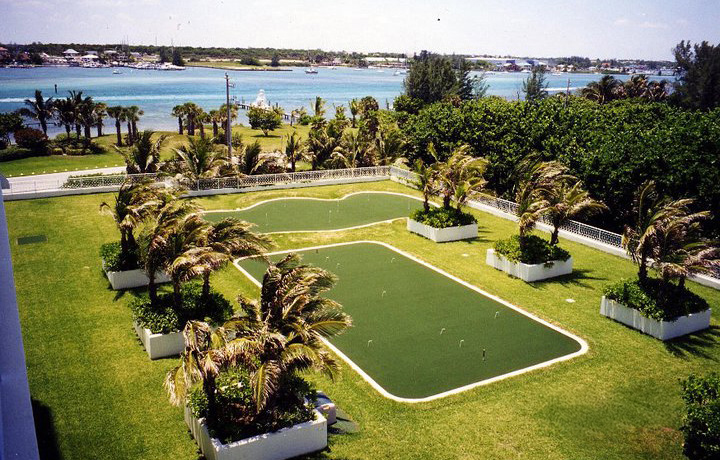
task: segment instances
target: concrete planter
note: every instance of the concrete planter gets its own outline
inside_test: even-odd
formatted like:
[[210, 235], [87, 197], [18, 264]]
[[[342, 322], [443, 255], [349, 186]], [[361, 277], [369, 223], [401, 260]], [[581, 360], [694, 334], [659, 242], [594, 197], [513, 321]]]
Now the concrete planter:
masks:
[[436, 242], [446, 242], [453, 241], [476, 238], [478, 235], [478, 227], [477, 223], [461, 226], [442, 228], [436, 228], [419, 222], [409, 218], [407, 220], [407, 229], [411, 232], [415, 233]]
[[607, 299], [604, 295], [601, 300], [600, 310], [600, 314], [619, 322], [627, 326], [664, 341], [706, 329], [710, 327], [711, 309], [701, 312], [679, 317], [674, 320], [657, 320], [645, 317], [637, 310], [628, 307], [613, 300]]
[[174, 332], [167, 334], [158, 334], [152, 333], [149, 329], [140, 327], [137, 323], [134, 323], [134, 328], [144, 347], [150, 359], [156, 359], [166, 357], [179, 355], [185, 349], [185, 341], [182, 332]]
[[572, 257], [565, 261], [558, 260], [550, 261], [545, 264], [527, 264], [520, 262], [513, 262], [501, 255], [496, 253], [494, 249], [488, 249], [486, 255], [486, 263], [497, 269], [528, 282], [537, 281], [565, 275], [572, 273], [572, 269], [573, 261]]
[[270, 433], [258, 435], [228, 444], [223, 444], [217, 439], [211, 438], [203, 419], [196, 419], [187, 407], [185, 410], [185, 420], [201, 451], [208, 460], [282, 460], [322, 450], [327, 446], [327, 421], [318, 411], [314, 411], [315, 419]]
[[[103, 268], [110, 283], [113, 290], [119, 290], [147, 286], [149, 283], [149, 279], [144, 269], [138, 269], [123, 271], [111, 271], [104, 269], [105, 265], [103, 261]], [[169, 277], [164, 272], [157, 272], [155, 278], [155, 282], [158, 284], [166, 283], [170, 281]]]

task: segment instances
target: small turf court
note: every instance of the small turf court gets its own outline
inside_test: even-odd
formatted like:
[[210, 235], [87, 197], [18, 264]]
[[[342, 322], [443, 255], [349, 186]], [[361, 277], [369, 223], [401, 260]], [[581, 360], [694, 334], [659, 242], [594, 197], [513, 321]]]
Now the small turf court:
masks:
[[232, 217], [254, 223], [258, 232], [309, 231], [334, 230], [364, 225], [408, 216], [415, 210], [422, 207], [422, 202], [409, 196], [389, 193], [358, 193], [336, 200], [323, 200], [308, 198], [287, 198], [265, 201], [248, 208], [232, 211], [206, 212], [205, 219], [216, 222], [225, 218]]
[[[304, 262], [324, 268], [338, 275], [338, 284], [327, 294], [342, 304], [353, 319], [353, 327], [342, 335], [332, 339], [332, 344], [389, 394], [397, 398], [410, 399], [426, 398], [573, 354], [582, 350], [579, 341], [532, 318], [386, 246], [369, 241], [299, 251]], [[244, 260], [238, 264], [256, 280], [261, 280], [265, 266], [256, 261]], [[284, 253], [272, 255], [277, 261]]]

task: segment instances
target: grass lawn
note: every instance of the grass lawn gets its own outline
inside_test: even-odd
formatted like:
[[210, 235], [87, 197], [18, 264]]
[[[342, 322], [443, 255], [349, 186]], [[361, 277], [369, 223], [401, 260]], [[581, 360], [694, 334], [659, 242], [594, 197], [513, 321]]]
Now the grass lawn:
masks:
[[[665, 344], [598, 315], [602, 287], [610, 282], [634, 276], [635, 268], [630, 262], [571, 242], [561, 241], [574, 257], [575, 272], [569, 277], [528, 284], [484, 265], [485, 250], [495, 241], [517, 231], [512, 222], [473, 210], [480, 224], [479, 239], [440, 245], [406, 231], [402, 220], [349, 231], [274, 235], [277, 251], [358, 240], [383, 241], [587, 340], [590, 348], [587, 354], [558, 364], [435, 401], [417, 404], [398, 403], [382, 396], [346, 364], [335, 382], [316, 376], [311, 377], [359, 426], [359, 433], [330, 436], [330, 451], [317, 454], [317, 458], [350, 459], [447, 458], [548, 459], [680, 459], [682, 406], [678, 381], [691, 373], [715, 370], [720, 356], [718, 313], [720, 292], [690, 283], [715, 308], [711, 330]], [[111, 219], [96, 212], [100, 202], [113, 198], [108, 194], [10, 202], [6, 204], [31, 393], [52, 428], [41, 429], [41, 441], [59, 450], [63, 459], [149, 459], [160, 458], [197, 459], [197, 450], [184, 425], [181, 409], [170, 406], [161, 384], [165, 373], [177, 359], [150, 361], [133, 333], [128, 302], [132, 294], [119, 295], [110, 289], [99, 267], [98, 245], [118, 238]], [[292, 196], [338, 198], [356, 191], [382, 190], [416, 194], [398, 183], [381, 182], [215, 196], [198, 200], [208, 209], [236, 209], [275, 197]], [[259, 289], [233, 266], [213, 276], [213, 285], [232, 299], [238, 292], [255, 297]], [[45, 243], [16, 245], [16, 237], [45, 234]], [[413, 325], [399, 323], [393, 325], [401, 336]], [[430, 340], [428, 335], [410, 337], [418, 343]]]
[[[532, 319], [521, 313], [387, 247], [376, 243], [362, 242], [347, 245], [333, 246], [301, 252], [304, 262], [332, 271], [340, 280], [328, 295], [342, 304], [353, 319], [353, 327], [342, 335], [332, 339], [332, 344], [357, 365], [388, 393], [395, 397], [410, 399], [427, 398], [580, 351], [581, 343]], [[266, 265], [254, 260], [245, 260], [239, 265], [260, 284]], [[282, 253], [272, 257], [278, 260], [288, 254]]]
[[[58, 155], [34, 157], [4, 162], [0, 162], [0, 172], [7, 177], [11, 177], [60, 172], [92, 169], [125, 165], [122, 157], [113, 147], [116, 141], [114, 126], [106, 126], [106, 134], [99, 138], [93, 138], [103, 149], [103, 153], [78, 156], [66, 156]], [[309, 126], [295, 126], [283, 125], [283, 127], [270, 133], [267, 137], [261, 131], [242, 126], [233, 127], [233, 131], [242, 134], [245, 144], [258, 140], [264, 151], [273, 151], [281, 149], [284, 145], [285, 137], [295, 130], [301, 138], [307, 137]], [[180, 135], [176, 132], [169, 132], [159, 131], [157, 135], [164, 134], [168, 136], [165, 146], [161, 152], [162, 159], [169, 159], [173, 154], [173, 148], [178, 148], [187, 142], [187, 135]], [[206, 135], [212, 135], [212, 129], [210, 125], [206, 130]], [[139, 129], [143, 129], [141, 124]]]
[[255, 223], [258, 231], [266, 232], [332, 230], [364, 225], [409, 216], [414, 210], [422, 208], [422, 202], [411, 197], [389, 194], [364, 193], [347, 196], [342, 199], [332, 201], [312, 199], [277, 199], [265, 202], [261, 202], [254, 206], [236, 211], [214, 211], [206, 214], [206, 219], [216, 222], [228, 217], [233, 217]]

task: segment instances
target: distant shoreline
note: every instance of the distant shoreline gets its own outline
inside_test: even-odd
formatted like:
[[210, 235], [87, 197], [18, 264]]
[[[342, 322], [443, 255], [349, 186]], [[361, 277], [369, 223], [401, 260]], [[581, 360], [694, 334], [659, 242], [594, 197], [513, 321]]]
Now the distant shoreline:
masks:
[[210, 64], [191, 62], [193, 63], [186, 63], [186, 67], [193, 67], [210, 68], [223, 70], [242, 71], [261, 71], [274, 72], [283, 71], [290, 72], [294, 70], [290, 68], [274, 67], [254, 67], [248, 66], [244, 67], [236, 66], [231, 64], [227, 65], [219, 64]]

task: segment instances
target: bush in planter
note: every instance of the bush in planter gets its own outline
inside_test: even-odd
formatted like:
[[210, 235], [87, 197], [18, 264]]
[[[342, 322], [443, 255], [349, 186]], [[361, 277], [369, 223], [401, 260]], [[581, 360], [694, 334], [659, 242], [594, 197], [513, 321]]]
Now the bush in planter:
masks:
[[153, 333], [160, 333], [165, 334], [182, 330], [187, 322], [193, 320], [208, 320], [216, 325], [232, 317], [233, 309], [229, 301], [219, 293], [211, 291], [207, 301], [202, 301], [202, 286], [197, 283], [189, 283], [182, 286], [181, 291], [181, 304], [178, 308], [174, 304], [174, 298], [171, 292], [159, 294], [157, 303], [152, 304], [149, 299], [144, 297], [136, 299], [130, 305], [133, 314], [133, 318], [140, 326], [148, 329]]
[[217, 388], [216, 395], [218, 406], [218, 412], [215, 421], [208, 420], [208, 398], [200, 386], [190, 391], [187, 400], [188, 407], [196, 418], [206, 418], [210, 435], [226, 444], [260, 434], [273, 432], [281, 429], [312, 420], [314, 416], [309, 402], [315, 399], [315, 389], [306, 381], [297, 375], [284, 378], [277, 390], [283, 403], [269, 411], [257, 412], [249, 373], [246, 369], [239, 367], [221, 372], [216, 379]]
[[682, 382], [682, 396], [685, 402], [686, 410], [681, 429], [684, 435], [685, 441], [683, 445], [683, 453], [692, 460], [708, 460], [720, 458], [720, 374], [712, 373], [704, 377], [692, 375]]
[[121, 246], [120, 242], [110, 242], [102, 245], [100, 249], [100, 256], [104, 263], [104, 269], [108, 271], [125, 271], [140, 268], [137, 255], [136, 250], [130, 251], [133, 253], [124, 261], [122, 260], [121, 253]]
[[[707, 310], [709, 306], [706, 300], [685, 288], [671, 283], [664, 286], [660, 279], [648, 278], [643, 284], [638, 280], [622, 280], [605, 288], [605, 295], [607, 299], [613, 300], [629, 308], [637, 310], [646, 317], [657, 320], [672, 320], [678, 317]], [[661, 301], [660, 290], [665, 288], [665, 300]]]
[[427, 211], [421, 209], [417, 210], [411, 215], [411, 219], [429, 226], [436, 228], [445, 228], [459, 226], [469, 225], [477, 222], [476, 218], [471, 214], [460, 211], [454, 208], [446, 208], [431, 208]]
[[520, 235], [514, 235], [509, 238], [497, 241], [494, 246], [495, 251], [509, 260], [515, 262], [519, 262], [527, 264], [538, 264], [545, 263], [556, 260], [566, 261], [570, 258], [570, 254], [562, 248], [556, 245], [552, 245], [547, 241], [535, 235], [528, 235], [522, 238], [522, 245]]

